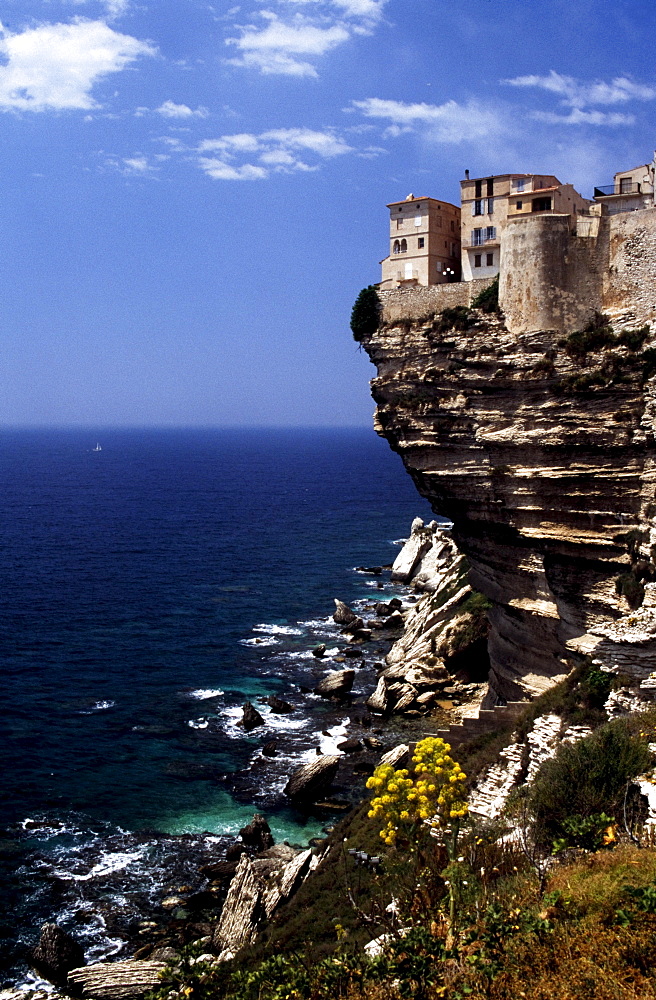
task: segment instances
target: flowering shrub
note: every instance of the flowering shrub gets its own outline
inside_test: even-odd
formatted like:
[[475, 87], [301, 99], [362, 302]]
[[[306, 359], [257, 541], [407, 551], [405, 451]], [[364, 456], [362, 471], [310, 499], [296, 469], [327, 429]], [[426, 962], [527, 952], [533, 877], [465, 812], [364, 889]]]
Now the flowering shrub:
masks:
[[404, 824], [411, 826], [429, 820], [435, 824], [448, 826], [449, 822], [465, 816], [467, 812], [464, 783], [466, 778], [459, 765], [449, 756], [450, 746], [440, 738], [429, 737], [418, 742], [412, 760], [412, 773], [406, 769], [395, 770], [391, 764], [381, 764], [367, 782], [367, 787], [376, 792], [369, 811], [368, 817], [385, 820], [380, 835], [386, 844], [393, 845]]

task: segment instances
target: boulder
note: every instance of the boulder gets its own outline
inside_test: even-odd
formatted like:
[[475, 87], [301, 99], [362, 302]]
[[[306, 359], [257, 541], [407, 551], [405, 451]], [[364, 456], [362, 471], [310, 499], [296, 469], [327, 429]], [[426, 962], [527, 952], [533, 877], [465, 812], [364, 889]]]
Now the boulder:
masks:
[[221, 882], [229, 882], [235, 874], [239, 860], [224, 860], [201, 866], [198, 871], [212, 881]]
[[44, 923], [41, 928], [39, 943], [31, 953], [31, 961], [37, 971], [45, 978], [54, 984], [65, 986], [67, 981], [67, 976], [70, 971], [84, 964], [84, 951], [80, 944], [76, 941], [65, 931], [54, 923]]
[[388, 700], [386, 679], [382, 675], [378, 681], [377, 686], [372, 695], [368, 698], [366, 703], [368, 708], [375, 712], [383, 714], [386, 711]]
[[307, 849], [289, 861], [280, 874], [272, 879], [264, 894], [263, 904], [267, 918], [271, 916], [278, 905], [293, 894], [309, 873], [317, 867], [318, 859], [313, 853], [312, 849]]
[[283, 792], [291, 799], [298, 801], [311, 801], [329, 788], [336, 774], [341, 757], [334, 755], [322, 755], [298, 768], [291, 776]]
[[388, 617], [385, 621], [385, 627], [392, 629], [403, 628], [405, 623], [403, 616], [399, 611], [395, 611], [393, 614]]
[[363, 742], [368, 749], [373, 750], [381, 749], [384, 746], [381, 740], [374, 736], [363, 736]]
[[348, 647], [342, 650], [343, 657], [351, 658], [362, 657], [362, 651], [358, 648], [352, 645], [352, 647]]
[[278, 714], [288, 714], [294, 710], [292, 705], [275, 695], [270, 695], [265, 699], [265, 703], [270, 707], [273, 713]]
[[149, 992], [160, 986], [160, 974], [165, 966], [165, 962], [148, 960], [130, 960], [125, 962], [101, 963], [72, 970], [68, 976], [68, 988], [72, 994], [93, 1000], [140, 1000]]
[[331, 671], [320, 681], [314, 692], [326, 698], [337, 697], [345, 697], [351, 690], [356, 671], [350, 669], [338, 671]]
[[263, 815], [259, 813], [255, 813], [251, 822], [239, 831], [243, 844], [249, 847], [254, 848], [257, 852], [266, 850], [270, 848], [274, 845], [274, 840], [268, 823]]
[[387, 617], [395, 610], [390, 604], [382, 602], [378, 602], [374, 604], [373, 609], [377, 615], [383, 617]]
[[348, 625], [359, 617], [355, 612], [344, 603], [338, 599], [334, 599], [336, 609], [333, 615], [334, 622], [339, 625]]
[[362, 751], [363, 747], [359, 739], [355, 737], [351, 737], [337, 744], [337, 749], [347, 754], [356, 753]]
[[412, 685], [407, 684], [399, 686], [401, 687], [394, 692], [396, 698], [393, 711], [399, 713], [404, 711], [414, 704], [418, 692]]
[[359, 627], [352, 632], [353, 640], [360, 642], [368, 642], [371, 638], [372, 632], [370, 628]]
[[403, 766], [407, 763], [409, 755], [409, 746], [405, 744], [401, 744], [383, 754], [380, 759], [380, 764], [390, 764], [396, 768]]
[[243, 716], [240, 724], [248, 732], [260, 726], [264, 725], [264, 719], [253, 705], [248, 701], [242, 706], [243, 710]]
[[312, 654], [314, 657], [321, 658], [325, 656], [327, 648], [325, 642], [317, 646], [312, 650]]
[[246, 849], [241, 842], [235, 841], [226, 847], [226, 860], [231, 861], [238, 861]]
[[262, 748], [262, 755], [269, 757], [273, 757], [277, 755], [277, 740], [271, 740], [264, 744]]
[[422, 558], [432, 546], [433, 542], [432, 532], [425, 530], [423, 521], [417, 517], [413, 522], [411, 534], [394, 561], [392, 568], [391, 579], [400, 581], [405, 583], [410, 581], [421, 563]]

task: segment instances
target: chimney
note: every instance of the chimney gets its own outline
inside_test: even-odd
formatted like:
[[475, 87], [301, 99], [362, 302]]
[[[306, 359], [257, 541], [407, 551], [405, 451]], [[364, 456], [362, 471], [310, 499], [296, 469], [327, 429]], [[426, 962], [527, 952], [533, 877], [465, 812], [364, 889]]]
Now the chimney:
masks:
[[467, 168], [465, 171], [465, 179], [468, 180], [469, 180], [470, 174], [470, 172]]

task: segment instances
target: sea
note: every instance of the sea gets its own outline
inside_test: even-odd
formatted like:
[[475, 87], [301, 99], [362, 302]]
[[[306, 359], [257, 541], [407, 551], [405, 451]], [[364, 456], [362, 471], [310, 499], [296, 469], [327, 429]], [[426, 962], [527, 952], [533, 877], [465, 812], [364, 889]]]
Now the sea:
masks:
[[[291, 809], [282, 792], [291, 769], [322, 750], [331, 753], [347, 731], [350, 713], [311, 694], [342, 639], [331, 617], [336, 597], [354, 605], [404, 595], [388, 577], [356, 569], [391, 564], [415, 516], [434, 517], [393, 452], [371, 429], [21, 429], [0, 431], [0, 617], [2, 797], [0, 819], [0, 982], [27, 988], [41, 982], [25, 960], [43, 922], [52, 919], [75, 933], [90, 961], [122, 956], [126, 948], [127, 930], [181, 882], [198, 882], [198, 860], [220, 852], [257, 810], [265, 812], [276, 839], [304, 845], [325, 827], [326, 819]], [[358, 668], [354, 691], [371, 689], [379, 649], [371, 648]], [[266, 725], [246, 734], [238, 724], [247, 699], [262, 713]], [[261, 699], [275, 693], [293, 705], [292, 713], [275, 715]], [[264, 760], [261, 745], [274, 738], [277, 757]], [[327, 658], [319, 661], [311, 652], [318, 643], [327, 644]]]

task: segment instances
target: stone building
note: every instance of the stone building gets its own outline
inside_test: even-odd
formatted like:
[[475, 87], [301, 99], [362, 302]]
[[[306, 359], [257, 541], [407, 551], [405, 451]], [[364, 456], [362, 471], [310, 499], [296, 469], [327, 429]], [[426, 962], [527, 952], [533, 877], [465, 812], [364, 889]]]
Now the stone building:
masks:
[[426, 286], [460, 280], [460, 209], [453, 204], [426, 197], [416, 197], [411, 193], [403, 201], [391, 203], [387, 206], [390, 211], [390, 255], [382, 261], [382, 279], [379, 287], [384, 290], [402, 287]]
[[563, 184], [554, 175], [506, 174], [471, 179], [468, 170], [461, 184], [461, 220], [462, 280], [469, 281], [475, 278], [492, 278], [500, 272], [501, 232], [508, 220], [518, 217], [552, 214], [566, 215], [573, 218], [588, 211], [591, 202], [584, 198], [569, 184]]
[[594, 188], [594, 201], [605, 206], [605, 214], [615, 214], [652, 207], [656, 204], [656, 186], [655, 182], [656, 162], [656, 150], [652, 163], [645, 164], [628, 170], [615, 173], [613, 185], [603, 186]]

